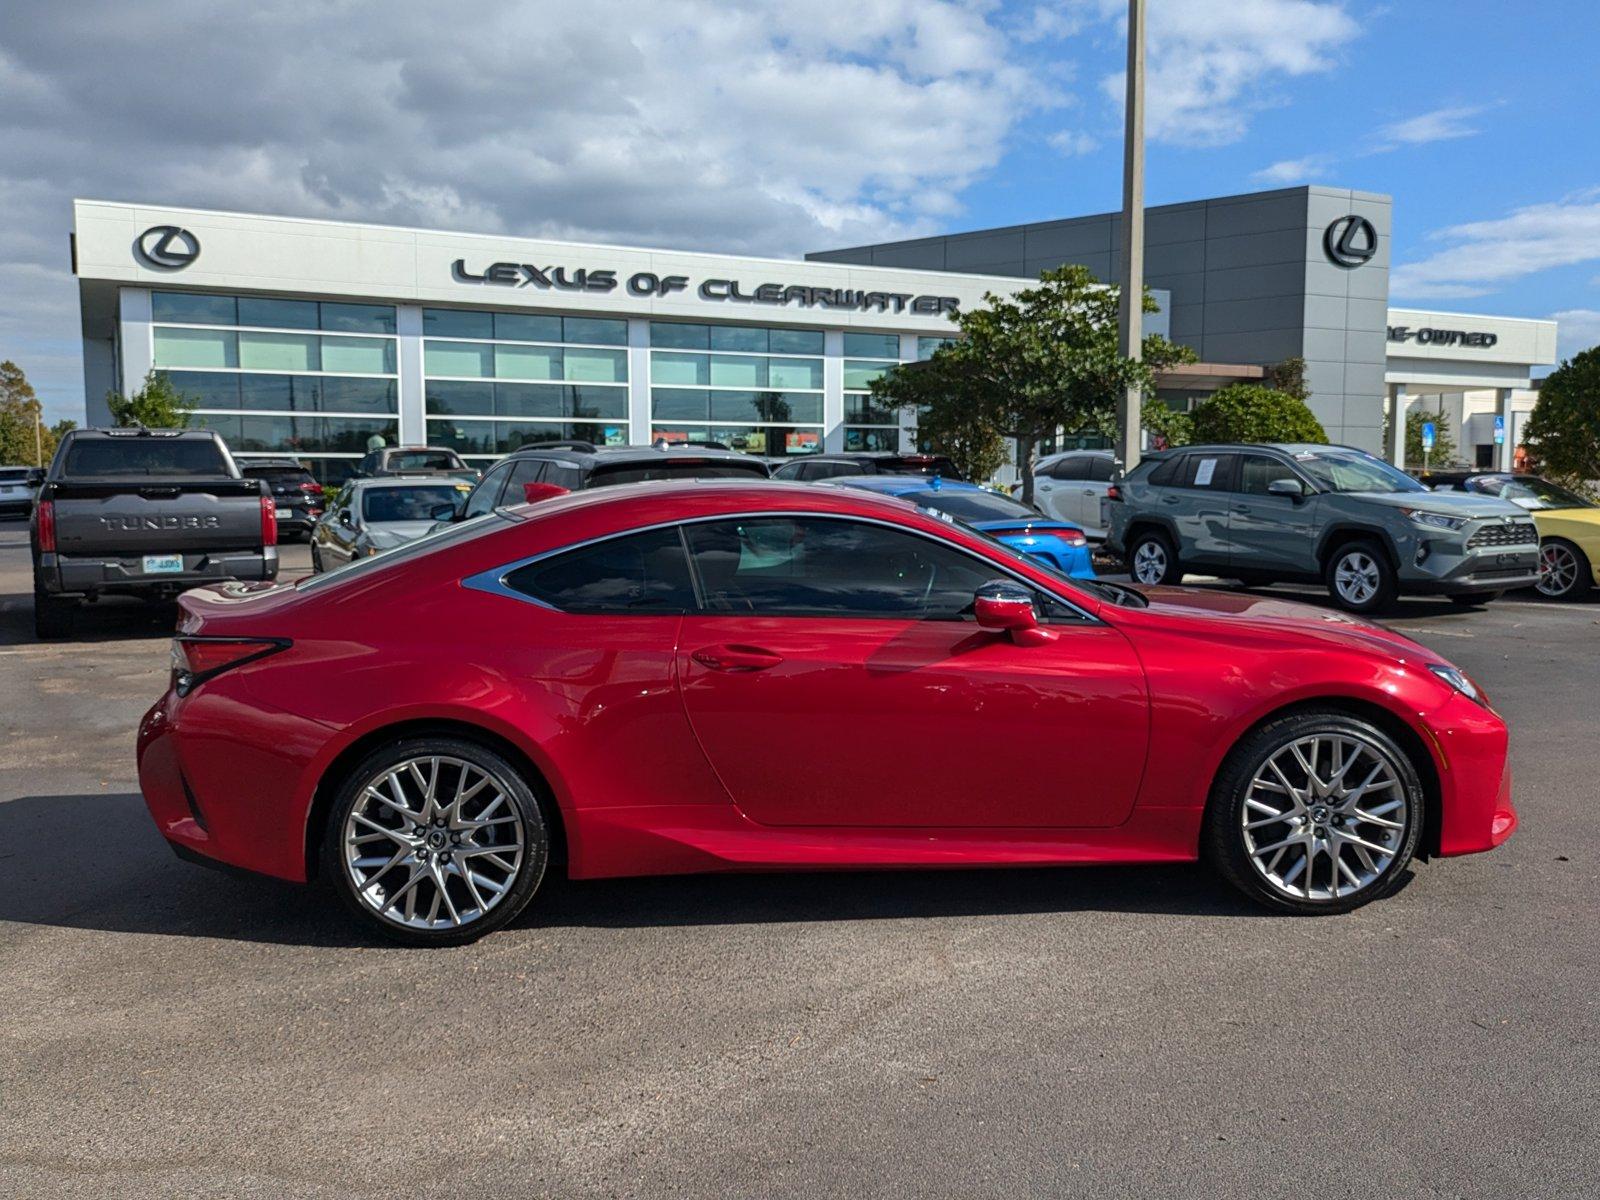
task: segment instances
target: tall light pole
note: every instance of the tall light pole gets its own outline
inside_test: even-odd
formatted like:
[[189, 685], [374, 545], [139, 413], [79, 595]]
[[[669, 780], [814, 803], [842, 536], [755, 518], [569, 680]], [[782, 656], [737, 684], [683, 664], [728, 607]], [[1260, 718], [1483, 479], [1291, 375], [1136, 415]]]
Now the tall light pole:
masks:
[[[1122, 262], [1119, 318], [1120, 348], [1123, 355], [1136, 360], [1142, 358], [1142, 322], [1144, 235], [1144, 100], [1145, 61], [1144, 32], [1146, 0], [1129, 0], [1122, 225]], [[1126, 470], [1131, 470], [1140, 460], [1142, 391], [1136, 386], [1129, 386], [1117, 404], [1117, 455]]]

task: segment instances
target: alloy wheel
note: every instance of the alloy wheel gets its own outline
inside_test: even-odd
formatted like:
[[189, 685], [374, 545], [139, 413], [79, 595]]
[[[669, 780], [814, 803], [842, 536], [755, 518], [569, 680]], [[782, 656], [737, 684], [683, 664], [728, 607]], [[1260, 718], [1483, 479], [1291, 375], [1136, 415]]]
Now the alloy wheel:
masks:
[[1273, 890], [1300, 901], [1344, 901], [1373, 886], [1385, 873], [1405, 845], [1412, 815], [1399, 766], [1386, 749], [1374, 742], [1350, 733], [1298, 736], [1274, 751], [1254, 774], [1239, 812], [1243, 844], [1253, 868]]
[[1571, 548], [1559, 542], [1551, 542], [1542, 546], [1540, 553], [1540, 573], [1536, 588], [1539, 593], [1548, 597], [1562, 597], [1574, 587], [1579, 575], [1579, 566], [1576, 555]]
[[1381, 580], [1378, 565], [1372, 557], [1363, 551], [1353, 551], [1339, 558], [1334, 575], [1335, 586], [1341, 598], [1350, 604], [1358, 606], [1368, 603], [1379, 589]]
[[414, 930], [454, 930], [473, 924], [494, 908], [516, 883], [525, 859], [524, 831], [506, 783], [481, 767], [456, 757], [426, 754], [389, 765], [363, 786], [341, 830], [345, 867], [359, 903], [385, 921]]
[[1152, 539], [1141, 543], [1136, 549], [1133, 556], [1132, 575], [1135, 580], [1143, 584], [1152, 585], [1159, 584], [1166, 575], [1168, 562], [1165, 548], [1159, 542]]

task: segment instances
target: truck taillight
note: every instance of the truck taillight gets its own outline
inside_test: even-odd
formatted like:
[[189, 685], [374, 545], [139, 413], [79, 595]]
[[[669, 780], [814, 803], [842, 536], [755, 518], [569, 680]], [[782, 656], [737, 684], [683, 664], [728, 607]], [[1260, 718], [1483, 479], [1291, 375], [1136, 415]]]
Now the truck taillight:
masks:
[[324, 488], [320, 483], [313, 481], [304, 482], [299, 485], [300, 489], [309, 496], [321, 497], [324, 493]]
[[1105, 494], [1105, 498], [1109, 501], [1114, 501], [1119, 502], [1123, 500], [1119, 487], [1115, 484], [1109, 485]]
[[281, 651], [291, 644], [285, 639], [269, 639], [185, 637], [174, 638], [171, 647], [172, 686], [179, 696], [187, 696], [193, 688], [227, 670]]
[[53, 500], [39, 501], [37, 508], [37, 536], [39, 548], [42, 553], [54, 553], [56, 549], [56, 538]]
[[261, 529], [262, 543], [264, 547], [276, 546], [278, 542], [278, 532], [276, 514], [276, 504], [274, 498], [270, 495], [262, 495], [261, 500]]

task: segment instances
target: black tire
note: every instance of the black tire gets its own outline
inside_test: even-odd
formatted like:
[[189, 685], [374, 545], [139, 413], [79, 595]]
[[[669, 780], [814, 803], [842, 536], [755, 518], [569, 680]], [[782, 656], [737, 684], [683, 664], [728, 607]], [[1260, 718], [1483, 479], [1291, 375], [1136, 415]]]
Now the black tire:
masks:
[[[1541, 545], [1541, 579], [1535, 588], [1542, 597], [1555, 601], [1572, 601], [1588, 591], [1594, 579], [1592, 565], [1583, 550], [1565, 538], [1546, 538]], [[1550, 559], [1551, 550], [1561, 554], [1562, 574], [1571, 571], [1571, 580], [1549, 581], [1548, 576], [1553, 565]]]
[[323, 565], [319, 546], [313, 541], [310, 552], [313, 573], [320, 574], [325, 570]]
[[1503, 595], [1503, 591], [1490, 591], [1486, 592], [1460, 593], [1450, 595], [1449, 600], [1454, 604], [1461, 607], [1479, 607], [1498, 599]]
[[[1301, 711], [1272, 720], [1249, 734], [1230, 752], [1214, 781], [1202, 829], [1201, 853], [1231, 885], [1265, 907], [1303, 915], [1345, 913], [1391, 893], [1400, 883], [1419, 843], [1426, 810], [1424, 791], [1414, 762], [1389, 734], [1376, 725], [1337, 711]], [[1406, 817], [1403, 832], [1377, 832], [1350, 822], [1359, 835], [1394, 838], [1393, 855], [1373, 879], [1353, 893], [1315, 898], [1293, 896], [1268, 879], [1246, 848], [1242, 814], [1250, 797], [1250, 783], [1271, 758], [1297, 740], [1315, 735], [1358, 739], [1372, 748], [1390, 764]], [[1312, 873], [1332, 876], [1334, 869], [1324, 850], [1313, 857]], [[1296, 859], [1285, 861], [1282, 875], [1292, 872]], [[1268, 825], [1266, 836], [1275, 837], [1282, 826]]]
[[[363, 758], [339, 785], [323, 834], [319, 872], [338, 894], [345, 906], [368, 928], [391, 939], [413, 946], [459, 945], [476, 940], [514, 920], [534, 896], [543, 879], [549, 857], [550, 826], [540, 801], [518, 768], [494, 750], [470, 740], [448, 737], [401, 738]], [[423, 929], [401, 923], [402, 914], [394, 908], [394, 918], [379, 913], [377, 903], [387, 893], [375, 893], [373, 903], [362, 899], [345, 854], [343, 829], [368, 786], [398, 764], [434, 756], [462, 762], [491, 777], [517, 820], [522, 836], [522, 858], [504, 891], [477, 916], [458, 924]], [[466, 888], [458, 870], [451, 886], [460, 895]], [[407, 858], [395, 869], [423, 870]], [[378, 882], [378, 875], [369, 877], [368, 889]], [[392, 847], [397, 838], [379, 844]], [[490, 831], [494, 837], [504, 836], [502, 831]]]
[[[1170, 537], [1162, 530], [1143, 530], [1132, 538], [1127, 547], [1127, 565], [1132, 581], [1150, 586], [1165, 586], [1181, 584], [1183, 574], [1176, 549]], [[1149, 577], [1141, 577], [1141, 570]]]
[[[1324, 583], [1335, 605], [1348, 611], [1363, 614], [1371, 614], [1384, 611], [1391, 607], [1398, 593], [1397, 575], [1384, 548], [1377, 540], [1362, 538], [1343, 543], [1330, 553], [1324, 569]], [[1352, 576], [1360, 576], [1360, 585], [1346, 579], [1345, 572], [1347, 568]]]
[[34, 624], [36, 637], [41, 640], [52, 640], [64, 637], [71, 632], [76, 601], [54, 596], [36, 589], [34, 595]]

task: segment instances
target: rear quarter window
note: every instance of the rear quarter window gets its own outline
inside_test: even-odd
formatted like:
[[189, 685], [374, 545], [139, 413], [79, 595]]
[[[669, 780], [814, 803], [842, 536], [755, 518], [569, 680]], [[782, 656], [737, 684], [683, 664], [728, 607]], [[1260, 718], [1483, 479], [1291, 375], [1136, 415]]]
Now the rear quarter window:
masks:
[[696, 605], [688, 561], [676, 526], [612, 538], [545, 558], [510, 571], [502, 581], [510, 589], [546, 605], [572, 614], [673, 614], [693, 610]]
[[1186, 456], [1178, 455], [1162, 461], [1151, 469], [1145, 481], [1154, 486], [1177, 486]]

